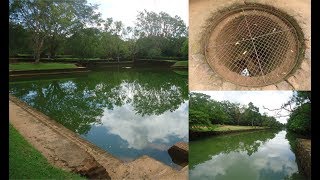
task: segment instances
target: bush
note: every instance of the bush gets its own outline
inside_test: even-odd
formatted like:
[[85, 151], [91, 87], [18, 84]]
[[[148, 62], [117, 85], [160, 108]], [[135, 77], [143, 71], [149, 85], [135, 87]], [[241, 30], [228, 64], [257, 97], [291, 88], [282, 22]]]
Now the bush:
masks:
[[311, 134], [311, 103], [305, 103], [295, 109], [291, 114], [288, 120], [287, 124], [287, 128], [292, 131], [301, 135], [310, 136]]

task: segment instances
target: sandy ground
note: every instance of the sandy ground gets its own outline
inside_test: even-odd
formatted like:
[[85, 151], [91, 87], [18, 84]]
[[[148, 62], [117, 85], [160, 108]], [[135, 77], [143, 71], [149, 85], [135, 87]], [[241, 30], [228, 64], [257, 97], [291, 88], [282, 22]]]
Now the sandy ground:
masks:
[[235, 3], [244, 3], [243, 0], [190, 0], [189, 3], [189, 78], [189, 87], [190, 91], [201, 90], [294, 90], [311, 90], [311, 0], [292, 0], [288, 1], [284, 0], [247, 0], [246, 2], [252, 2], [270, 5], [274, 6], [294, 17], [302, 29], [305, 37], [306, 50], [305, 55], [299, 68], [290, 76], [283, 81], [276, 84], [263, 87], [255, 88], [240, 86], [226, 81], [213, 71], [206, 62], [205, 57], [201, 51], [201, 39], [207, 19], [209, 19], [212, 13], [216, 12], [218, 10], [232, 5]]
[[112, 179], [187, 179], [188, 175], [188, 166], [184, 167], [182, 170], [178, 171], [148, 156], [143, 156], [131, 162], [126, 163], [114, 157], [110, 154], [87, 141], [83, 139], [78, 135], [31, 107], [9, 94], [9, 121], [19, 132], [23, 137], [46, 157], [50, 163], [57, 167], [70, 171], [76, 171], [76, 172], [88, 170], [89, 168], [93, 168], [96, 173], [104, 174], [105, 171]]

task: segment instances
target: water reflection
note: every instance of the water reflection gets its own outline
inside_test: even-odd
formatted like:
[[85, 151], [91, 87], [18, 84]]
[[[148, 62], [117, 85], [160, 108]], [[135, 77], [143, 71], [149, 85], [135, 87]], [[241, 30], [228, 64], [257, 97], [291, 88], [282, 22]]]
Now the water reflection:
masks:
[[141, 149], [145, 148], [152, 143], [157, 142], [162, 143], [166, 143], [170, 142], [170, 136], [174, 136], [179, 139], [187, 140], [188, 130], [188, 123], [186, 123], [187, 116], [188, 110], [188, 104], [184, 102], [173, 114], [169, 111], [165, 112], [161, 115], [157, 115], [143, 116], [134, 113], [134, 109], [131, 105], [127, 104], [121, 107], [117, 107], [112, 110], [105, 109], [105, 110], [101, 119], [103, 126], [107, 128], [110, 133], [120, 136], [124, 140], [128, 141], [128, 148]]
[[58, 121], [66, 127], [80, 134], [85, 138], [119, 157], [126, 159], [133, 159], [145, 154], [160, 160], [168, 164], [173, 164], [166, 150], [177, 141], [188, 141], [188, 100], [187, 77], [175, 73], [170, 71], [140, 70], [129, 69], [131, 70], [96, 72], [89, 73], [85, 76], [74, 77], [71, 79], [54, 79], [17, 81], [10, 84], [10, 93], [18, 97], [32, 106]]
[[[282, 179], [287, 178], [298, 173], [298, 168], [295, 159], [294, 153], [290, 149], [289, 141], [285, 137], [286, 133], [285, 131], [281, 131], [276, 134], [269, 132], [256, 132], [243, 134], [239, 136], [233, 136], [235, 140], [231, 141], [229, 146], [219, 149], [220, 144], [225, 144], [227, 139], [231, 136], [212, 138], [206, 140], [193, 143], [192, 141], [190, 144], [190, 160], [191, 162], [190, 179], [260, 179]], [[204, 153], [200, 152], [198, 146], [206, 146], [209, 143], [219, 147], [217, 151], [213, 150], [213, 153], [210, 153], [211, 149]], [[251, 142], [247, 139], [251, 139], [255, 136], [255, 141]], [[193, 158], [194, 153], [199, 157]], [[201, 160], [200, 156], [203, 156]]]

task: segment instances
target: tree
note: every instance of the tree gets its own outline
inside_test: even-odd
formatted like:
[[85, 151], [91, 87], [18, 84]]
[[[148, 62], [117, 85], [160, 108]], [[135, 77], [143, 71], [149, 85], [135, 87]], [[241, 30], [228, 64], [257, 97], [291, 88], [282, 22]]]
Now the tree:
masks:
[[254, 106], [252, 102], [250, 102], [248, 103], [248, 107], [245, 111], [245, 116], [247, 121], [251, 122], [251, 126], [255, 125], [254, 124], [253, 122], [257, 120], [259, 117], [260, 116], [259, 109], [258, 107]]
[[182, 45], [181, 49], [180, 50], [181, 53], [183, 57], [188, 57], [188, 38], [186, 38]]
[[214, 100], [211, 100], [210, 103], [211, 109], [210, 107], [210, 112], [209, 112], [211, 116], [211, 122], [214, 124], [230, 124], [230, 117], [226, 112], [223, 106], [222, 107], [222, 103]]
[[115, 21], [114, 22], [112, 18], [107, 18], [107, 19], [104, 25], [104, 35], [102, 39], [103, 43], [102, 44], [105, 50], [106, 57], [109, 58], [113, 57], [118, 59], [118, 62], [121, 56], [123, 57], [127, 56], [128, 52], [128, 48], [123, 39], [124, 39], [127, 34], [132, 32], [130, 27], [124, 27], [124, 24], [120, 21]]
[[279, 117], [286, 117], [290, 115], [281, 115], [281, 112], [285, 111], [291, 113], [294, 111], [294, 106], [299, 106], [307, 102], [310, 102], [311, 104], [311, 92], [309, 91], [294, 91], [292, 96], [289, 101], [288, 101], [281, 106], [280, 108], [274, 109], [270, 109], [266, 107], [263, 108], [268, 110], [276, 112], [278, 118]]
[[205, 94], [191, 92], [189, 96], [190, 97], [189, 104], [189, 118], [190, 124], [191, 126], [196, 125], [206, 125], [211, 124], [210, 121], [210, 108], [208, 105], [210, 98], [211, 97]]
[[126, 31], [129, 36], [129, 37], [126, 43], [128, 50], [128, 56], [133, 60], [135, 59], [136, 55], [138, 52], [138, 47], [137, 42], [139, 35], [139, 33], [137, 29], [132, 27], [127, 27]]
[[[168, 14], [164, 12], [157, 13], [144, 10], [139, 13], [136, 20], [136, 25], [135, 29], [139, 36], [139, 40], [137, 42], [138, 50], [137, 54], [141, 57], [171, 56], [180, 57], [182, 56], [181, 48], [186, 39], [187, 33], [187, 29], [185, 24], [181, 18], [177, 16], [172, 17]], [[150, 49], [153, 52], [149, 52]]]
[[73, 54], [79, 57], [84, 58], [97, 57], [102, 56], [103, 52], [101, 44], [101, 32], [96, 28], [85, 28], [87, 29], [82, 29], [78, 31], [74, 34], [68, 40], [68, 45], [71, 50]]
[[288, 118], [287, 126], [288, 130], [290, 130], [298, 134], [307, 136], [311, 136], [311, 102], [306, 102], [295, 108], [290, 115], [289, 120]]
[[87, 0], [74, 0], [66, 1], [54, 0], [50, 1], [44, 0], [10, 0], [9, 5], [10, 12], [9, 18], [10, 22], [21, 25], [32, 33], [33, 47], [35, 58], [35, 62], [39, 62], [41, 53], [44, 49], [44, 43], [46, 39], [49, 43], [48, 49], [53, 57], [61, 41], [61, 37], [69, 36], [79, 29], [82, 29], [87, 23], [91, 24], [100, 23], [100, 14], [93, 11], [98, 7], [95, 5], [87, 4]]
[[[285, 117], [289, 116], [288, 120], [286, 125], [287, 129], [301, 135], [310, 136], [311, 134], [311, 92], [309, 91], [294, 91], [292, 96], [289, 101], [283, 104], [280, 108], [276, 109], [271, 109], [264, 107], [266, 109], [270, 111], [275, 111], [277, 115], [277, 117]], [[281, 114], [284, 110], [290, 114], [285, 115], [281, 115]]]
[[28, 53], [26, 54], [32, 53], [32, 49], [30, 48], [31, 42], [30, 44], [31, 39], [31, 35], [30, 32], [25, 29], [20, 25], [18, 24], [14, 24], [10, 22], [9, 23], [9, 54], [10, 56], [14, 55], [18, 53]]
[[214, 100], [209, 96], [205, 94], [192, 92], [190, 95], [189, 106], [189, 117], [190, 125], [194, 126], [198, 124], [201, 125], [219, 124], [238, 125], [264, 126], [274, 128], [280, 128], [284, 126], [273, 117], [267, 116], [267, 114], [260, 115], [259, 109], [251, 101], [246, 107], [238, 103], [233, 103], [228, 101], [224, 101], [220, 102]]
[[139, 32], [140, 32], [140, 36], [145, 37], [155, 36], [162, 37], [170, 37], [175, 38], [179, 37], [186, 36], [187, 32], [186, 30], [186, 26], [182, 19], [178, 16], [172, 17], [167, 13], [163, 12], [161, 12], [158, 14], [154, 12], [150, 12], [146, 10], [138, 12], [136, 26], [137, 27]]

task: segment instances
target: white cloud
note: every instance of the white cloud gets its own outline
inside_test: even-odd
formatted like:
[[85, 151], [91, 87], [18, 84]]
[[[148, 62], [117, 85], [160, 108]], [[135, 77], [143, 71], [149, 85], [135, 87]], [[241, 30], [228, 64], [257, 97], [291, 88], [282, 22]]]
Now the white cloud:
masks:
[[[263, 106], [270, 109], [276, 109], [281, 107], [281, 105], [287, 102], [293, 94], [293, 91], [194, 91], [196, 92], [203, 93], [209, 95], [215, 100], [220, 101], [227, 100], [231, 102], [237, 102], [243, 105], [247, 105], [251, 101], [255, 106], [259, 107], [260, 114], [266, 112], [269, 116], [273, 116], [276, 114], [263, 108]], [[287, 121], [288, 117], [287, 117], [276, 118], [279, 122], [284, 123]], [[287, 115], [288, 113], [284, 111], [283, 111], [281, 115]]]
[[121, 21], [127, 26], [133, 26], [136, 19], [137, 13], [138, 11], [142, 11], [145, 9], [149, 11], [159, 12], [164, 11], [173, 16], [177, 15], [181, 17], [188, 26], [188, 0], [88, 0], [88, 3], [96, 4], [100, 4], [99, 10], [102, 14], [103, 20], [111, 16], [114, 20]]

